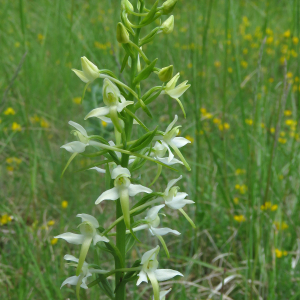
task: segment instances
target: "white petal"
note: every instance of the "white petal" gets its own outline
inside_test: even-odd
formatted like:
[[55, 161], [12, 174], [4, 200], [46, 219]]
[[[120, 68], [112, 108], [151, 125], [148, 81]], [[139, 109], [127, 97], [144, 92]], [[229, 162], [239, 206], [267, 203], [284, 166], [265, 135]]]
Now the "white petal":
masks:
[[72, 285], [76, 285], [78, 281], [79, 277], [80, 276], [73, 276], [68, 278], [62, 283], [61, 288], [65, 285], [68, 284]]
[[148, 279], [146, 273], [142, 270], [136, 275], [140, 277], [139, 278], [136, 285], [138, 285], [136, 286], [140, 285], [141, 282], [145, 282], [148, 283]]
[[117, 111], [120, 112], [126, 107], [129, 105], [135, 104], [134, 103], [134, 101], [124, 101], [126, 102], [118, 103], [117, 106]]
[[190, 86], [191, 85], [186, 85], [187, 81], [186, 81], [182, 83], [175, 88], [171, 90], [166, 90], [166, 92], [170, 97], [176, 99], [174, 98], [179, 98]]
[[69, 243], [78, 245], [83, 243], [84, 237], [82, 234], [76, 234], [68, 232], [67, 232], [54, 237], [55, 238], [61, 238], [65, 240]]
[[151, 193], [152, 191], [151, 189], [143, 186], [142, 185], [130, 184], [128, 188], [128, 192], [131, 197], [136, 195], [136, 194], [144, 192], [147, 193]]
[[175, 114], [174, 120], [170, 123], [165, 132], [165, 133], [169, 132], [177, 121], [178, 120], [178, 116], [176, 115]]
[[181, 276], [183, 276], [184, 275], [179, 272], [174, 270], [168, 269], [158, 269], [154, 271], [155, 276], [158, 281], [163, 281], [168, 280], [178, 275]]
[[121, 95], [119, 89], [112, 81], [107, 78], [105, 78], [103, 84], [102, 92], [107, 94], [109, 93], [111, 93], [116, 94], [119, 98]]
[[156, 157], [156, 159], [163, 163], [167, 165], [182, 164], [183, 166], [183, 163], [179, 160], [175, 158], [173, 158], [173, 159], [169, 161], [169, 158], [167, 157], [162, 158]]
[[106, 107], [102, 107], [94, 109], [87, 114], [84, 119], [85, 120], [91, 117], [95, 117], [106, 116], [108, 113], [109, 115], [109, 107], [105, 106]]
[[161, 211], [159, 210], [165, 206], [164, 204], [161, 205], [152, 207], [152, 208], [148, 210], [147, 215], [145, 219], [149, 220], [153, 220], [156, 219], [157, 216], [159, 211]]
[[165, 202], [165, 204], [169, 207], [173, 209], [178, 209], [182, 208], [187, 204], [191, 204], [195, 203], [195, 202], [191, 200], [187, 200], [183, 199], [184, 200], [173, 201], [169, 202]]
[[173, 187], [174, 184], [179, 181], [182, 177], [182, 175], [181, 175], [176, 179], [170, 180], [167, 185], [167, 188], [165, 190], [165, 194], [168, 194], [171, 187]]
[[173, 230], [169, 228], [157, 228], [151, 227], [151, 230], [155, 236], [156, 235], [162, 236], [165, 235], [169, 233], [172, 233], [176, 235], [180, 235], [181, 233], [176, 230]]
[[161, 141], [164, 146], [168, 149], [169, 154], [168, 161], [170, 162], [174, 157], [174, 155], [168, 145], [165, 141]]
[[171, 289], [167, 290], [160, 291], [160, 300], [164, 299], [164, 297], [173, 289], [169, 288]]
[[141, 264], [142, 264], [146, 263], [155, 253], [157, 254], [159, 250], [159, 246], [157, 245], [156, 247], [144, 253], [143, 257], [142, 255]]
[[91, 223], [94, 228], [98, 228], [99, 226], [99, 224], [96, 218], [88, 214], [77, 214], [76, 218], [77, 217], [80, 217], [82, 220], [82, 222], [86, 221]]
[[126, 168], [124, 168], [119, 165], [112, 171], [111, 176], [112, 179], [116, 179], [118, 176], [122, 175], [124, 177], [131, 177], [130, 171]]
[[69, 152], [74, 153], [80, 153], [84, 152], [87, 145], [83, 143], [78, 141], [73, 141], [75, 142], [71, 142], [66, 144], [60, 147], [65, 149]]
[[80, 133], [86, 137], [88, 136], [86, 130], [79, 124], [75, 122], [71, 121], [70, 121], [67, 123], [77, 129]]
[[100, 118], [98, 119], [105, 121], [107, 123], [112, 123], [112, 120], [109, 118], [105, 116], [99, 116], [96, 118]]
[[134, 162], [135, 158], [129, 158], [128, 164], [130, 164]]
[[170, 145], [171, 143], [173, 144], [178, 148], [180, 148], [184, 146], [189, 143], [190, 143], [192, 142], [183, 137], [176, 137], [172, 139]]
[[174, 199], [171, 201], [176, 201], [184, 199], [187, 195], [188, 197], [188, 194], [184, 192], [177, 192], [176, 196], [172, 198]]
[[77, 262], [78, 264], [79, 259], [75, 257], [72, 255], [66, 254], [64, 257], [65, 260], [74, 261], [72, 262]]
[[177, 82], [180, 76], [180, 75], [179, 71], [167, 84], [166, 86], [166, 90], [167, 90], [175, 88]]
[[[141, 225], [134, 228], [132, 228], [133, 232], [140, 231], [141, 230], [149, 228], [148, 227], [148, 225], [146, 224], [142, 225]], [[125, 232], [129, 234], [130, 232], [130, 230], [125, 230], [127, 231]]]
[[93, 168], [89, 168], [89, 170], [95, 170], [99, 173], [103, 173], [101, 174], [106, 173], [106, 170], [102, 169], [98, 167], [91, 167]]
[[95, 203], [96, 204], [98, 204], [104, 200], [117, 200], [119, 197], [119, 193], [117, 188], [115, 187], [102, 193], [98, 198]]
[[84, 72], [79, 70], [73, 69], [72, 70], [83, 82], [88, 83], [89, 81], [89, 79], [85, 76]]
[[85, 289], [88, 289], [88, 287], [86, 283], [87, 279], [87, 277], [84, 277], [82, 280], [82, 282], [80, 286], [81, 287]]
[[109, 242], [109, 239], [104, 236], [102, 236], [98, 234], [96, 234], [93, 238], [93, 242], [95, 246], [98, 242], [102, 241], [105, 242]]

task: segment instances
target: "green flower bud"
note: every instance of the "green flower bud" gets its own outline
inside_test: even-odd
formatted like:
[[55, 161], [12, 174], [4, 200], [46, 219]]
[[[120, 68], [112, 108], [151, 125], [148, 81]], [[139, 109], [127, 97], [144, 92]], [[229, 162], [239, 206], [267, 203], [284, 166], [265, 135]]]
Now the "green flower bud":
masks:
[[172, 32], [174, 28], [174, 17], [172, 14], [161, 26], [162, 32], [166, 34], [168, 34], [172, 33]]
[[164, 15], [166, 15], [172, 12], [172, 11], [177, 3], [178, 0], [168, 0], [164, 2], [162, 6], [162, 11]]
[[119, 43], [124, 44], [128, 43], [130, 41], [129, 37], [129, 33], [128, 32], [123, 24], [119, 22], [117, 25], [117, 30], [116, 34], [117, 40]]
[[134, 8], [132, 4], [127, 0], [122, 0], [121, 2], [121, 6], [123, 10], [130, 11], [134, 11]]
[[170, 65], [170, 66], [162, 68], [158, 73], [158, 75], [159, 79], [163, 82], [167, 82], [167, 81], [171, 80], [171, 79], [173, 76], [173, 65]]

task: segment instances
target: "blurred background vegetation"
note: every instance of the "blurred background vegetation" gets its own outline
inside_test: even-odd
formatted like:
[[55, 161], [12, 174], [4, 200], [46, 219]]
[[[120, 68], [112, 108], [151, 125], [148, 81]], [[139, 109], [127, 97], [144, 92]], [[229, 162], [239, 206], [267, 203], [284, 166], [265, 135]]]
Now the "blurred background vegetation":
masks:
[[[182, 216], [176, 214], [167, 216], [164, 221], [171, 228], [180, 228], [181, 238], [167, 237], [171, 258], [169, 262], [161, 251], [161, 266], [178, 269], [186, 276], [174, 282], [170, 299], [300, 299], [299, 285], [300, 275], [299, 271], [300, 243], [299, 197], [300, 141], [298, 120], [299, 104], [299, 0], [280, 1], [220, 0], [179, 0], [175, 10], [175, 30], [170, 36], [159, 35], [155, 42], [144, 47], [149, 59], [159, 58], [159, 67], [173, 65], [183, 80], [188, 80], [193, 85], [182, 98], [188, 117], [184, 119], [177, 102], [162, 96], [150, 107], [155, 117], [150, 121], [142, 111], [139, 116], [152, 129], [158, 122], [163, 130], [178, 113], [183, 135], [193, 143], [185, 149], [185, 155], [192, 169], [189, 174], [183, 167], [184, 178], [182, 187], [197, 204], [187, 209], [198, 227], [194, 231]], [[52, 238], [57, 234], [75, 229], [77, 213], [92, 213], [104, 227], [114, 219], [113, 206], [108, 203], [95, 207], [94, 202], [104, 189], [104, 177], [91, 171], [75, 172], [93, 162], [89, 157], [76, 157], [62, 179], [60, 175], [70, 155], [59, 146], [73, 140], [67, 121], [72, 120], [81, 124], [91, 133], [101, 134], [108, 139], [113, 138], [113, 128], [108, 124], [82, 120], [86, 113], [100, 104], [101, 80], [94, 82], [81, 105], [81, 94], [84, 86], [70, 69], [80, 69], [80, 57], [85, 56], [100, 68], [111, 69], [126, 81], [126, 74], [118, 74], [123, 51], [115, 39], [115, 30], [119, 17], [119, 1], [115, 0], [39, 0], [0, 0], [1, 31], [0, 120], [0, 299], [75, 299], [74, 288], [59, 288], [63, 280], [72, 274], [65, 266], [62, 256], [66, 253], [77, 255], [78, 248]], [[128, 299], [149, 299], [152, 287], [144, 285], [138, 288], [132, 283]], [[104, 268], [110, 268], [112, 260], [108, 254], [95, 250], [94, 256], [99, 258]], [[153, 189], [163, 191], [168, 178], [178, 176], [165, 171]], [[82, 293], [82, 299], [99, 299], [99, 291], [94, 288]], [[135, 261], [147, 248], [146, 244], [134, 248], [131, 259]], [[155, 173], [155, 166], [150, 164], [143, 176], [150, 182]], [[157, 84], [157, 77], [153, 76], [144, 88]], [[168, 288], [170, 283], [162, 283], [163, 288]]]

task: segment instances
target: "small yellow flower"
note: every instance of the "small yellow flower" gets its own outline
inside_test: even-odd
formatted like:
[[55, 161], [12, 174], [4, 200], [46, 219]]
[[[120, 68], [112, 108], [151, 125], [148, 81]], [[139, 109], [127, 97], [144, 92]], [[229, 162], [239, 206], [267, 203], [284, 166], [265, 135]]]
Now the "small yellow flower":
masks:
[[279, 137], [281, 138], [278, 138], [278, 142], [282, 144], [285, 144], [287, 141], [287, 139], [283, 138]]
[[75, 97], [72, 99], [73, 103], [77, 104], [81, 104], [81, 97]]
[[225, 130], [228, 130], [230, 127], [229, 123], [226, 123], [226, 121], [223, 125]]
[[281, 229], [284, 230], [288, 228], [289, 227], [287, 223], [283, 221], [281, 225]]
[[37, 36], [38, 41], [41, 42], [45, 39], [44, 35], [43, 35], [39, 33]]
[[284, 257], [285, 256], [289, 255], [288, 254], [288, 253], [285, 249], [283, 252]]
[[276, 211], [278, 209], [278, 205], [276, 204], [275, 204], [271, 206], [271, 211]]
[[58, 238], [52, 238], [51, 241], [51, 245], [53, 245], [57, 244], [58, 240]]
[[221, 122], [221, 120], [217, 118], [214, 118], [213, 121], [213, 123], [218, 124], [222, 123]]
[[15, 42], [14, 46], [17, 48], [21, 47], [20, 46], [20, 42]]
[[287, 134], [283, 131], [281, 131], [280, 134], [281, 137], [283, 137]]
[[40, 123], [41, 127], [45, 128], [49, 128], [50, 126], [50, 125], [46, 120], [42, 119], [41, 119]]
[[239, 190], [241, 194], [245, 194], [247, 190], [247, 186], [243, 184], [244, 185], [241, 185]]
[[291, 72], [287, 72], [286, 76], [288, 77], [286, 78], [292, 78], [293, 77], [293, 73]]
[[240, 189], [240, 185], [238, 184], [236, 184], [235, 187], [235, 189], [239, 190]]
[[285, 62], [286, 59], [283, 55], [280, 59], [280, 63], [282, 66]]
[[269, 28], [266, 29], [266, 34], [269, 35], [273, 35], [273, 31]]
[[200, 109], [201, 114], [206, 114], [207, 112], [206, 108], [203, 107], [201, 108]]
[[194, 64], [190, 63], [186, 66], [190, 69], [194, 66], [192, 65]]
[[263, 123], [260, 124], [261, 128], [265, 128], [265, 124]]
[[61, 205], [63, 209], [66, 209], [68, 207], [68, 203], [65, 199], [64, 201], [62, 201]]
[[8, 107], [4, 112], [5, 115], [15, 115], [16, 114], [15, 110], [11, 107]]
[[233, 202], [237, 205], [239, 202], [239, 198], [235, 197], [233, 198]]
[[289, 38], [291, 36], [291, 32], [292, 31], [289, 30], [285, 31], [283, 35], [285, 38]]
[[13, 122], [12, 127], [11, 127], [13, 131], [21, 131], [22, 130], [21, 125], [16, 122]]
[[228, 67], [228, 72], [231, 73], [233, 72], [233, 69], [230, 67]]
[[205, 119], [210, 119], [214, 116], [212, 114], [207, 112], [208, 113], [203, 114], [203, 117], [207, 118]]
[[253, 124], [253, 120], [251, 119], [246, 119], [245, 122], [247, 125], [252, 126]]
[[102, 120], [101, 123], [103, 127], [107, 127], [108, 123]]
[[244, 55], [248, 54], [248, 49], [246, 48], [243, 49], [243, 53]]
[[274, 78], [270, 77], [272, 78], [269, 78], [269, 82], [272, 83], [274, 82]]
[[269, 36], [266, 40], [267, 45], [268, 44], [272, 44], [274, 39], [273, 36]]
[[8, 166], [7, 165], [6, 170], [11, 173], [14, 171], [14, 167], [12, 166]]
[[285, 110], [284, 113], [285, 116], [291, 116], [292, 115], [292, 111], [290, 110]]
[[243, 222], [247, 221], [246, 220], [244, 216], [245, 215], [235, 215], [234, 218], [234, 220], [240, 223]]
[[277, 249], [275, 249], [275, 253], [277, 258], [281, 258], [283, 256], [283, 252], [281, 250]]
[[246, 170], [242, 169], [236, 169], [235, 174], [236, 175], [245, 174], [246, 172]]
[[293, 44], [297, 45], [299, 41], [299, 38], [297, 37], [293, 37], [292, 42], [293, 40]]
[[53, 226], [55, 223], [55, 221], [53, 220], [49, 220], [51, 221], [48, 221], [47, 225], [49, 226]]
[[221, 62], [219, 61], [215, 61], [214, 64], [215, 67], [219, 68], [221, 66]]
[[283, 180], [284, 177], [281, 173], [278, 177], [279, 180]]
[[241, 65], [243, 68], [247, 68], [248, 67], [248, 63], [245, 61], [241, 61]]
[[185, 136], [185, 138], [191, 142], [192, 145], [194, 142], [194, 138], [189, 135]]
[[12, 221], [13, 217], [8, 215], [6, 212], [5, 214], [3, 214], [0, 218], [0, 225], [5, 225], [10, 222]]
[[270, 131], [272, 134], [275, 133], [275, 129], [276, 128], [272, 127], [271, 126]]
[[14, 162], [14, 158], [12, 157], [8, 158], [6, 160], [7, 165], [8, 164], [12, 164]]
[[291, 119], [287, 119], [285, 122], [285, 124], [289, 126], [293, 126], [294, 125], [294, 121]]

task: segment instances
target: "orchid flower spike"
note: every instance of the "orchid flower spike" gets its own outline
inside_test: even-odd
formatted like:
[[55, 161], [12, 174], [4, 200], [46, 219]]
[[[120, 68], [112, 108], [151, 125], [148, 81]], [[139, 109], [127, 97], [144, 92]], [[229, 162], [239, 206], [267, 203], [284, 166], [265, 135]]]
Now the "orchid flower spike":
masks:
[[167, 84], [165, 88], [162, 92], [161, 94], [167, 94], [172, 98], [176, 100], [180, 106], [183, 112], [185, 118], [186, 118], [186, 114], [182, 104], [180, 100], [179, 101], [179, 97], [183, 95], [187, 89], [192, 85], [186, 83], [189, 81], [185, 81], [180, 84], [177, 87], [176, 84], [180, 76], [180, 73], [177, 73]]
[[[160, 291], [159, 298], [159, 300], [165, 300], [166, 299], [165, 296], [173, 289], [169, 288], [171, 289], [167, 290]], [[154, 295], [152, 299], [154, 300]]]
[[90, 83], [94, 81], [95, 79], [100, 77], [99, 70], [97, 66], [95, 65], [84, 56], [85, 57], [81, 57], [81, 59], [82, 71], [76, 69], [72, 69], [72, 70], [82, 81], [86, 83]]
[[76, 276], [79, 276], [92, 240], [94, 245], [101, 241], [105, 242], [109, 242], [109, 239], [97, 233], [97, 229], [99, 226], [97, 219], [90, 215], [86, 214], [79, 214], [75, 217], [79, 217], [82, 219], [82, 223], [79, 226], [81, 234], [76, 234], [69, 232], [61, 234], [54, 238], [60, 238], [65, 240], [69, 243], [78, 245], [82, 245], [78, 264], [76, 272]]
[[118, 115], [125, 107], [129, 105], [134, 104], [134, 101], [126, 101], [124, 97], [121, 94], [117, 86], [105, 77], [103, 85], [103, 101], [107, 106], [94, 109], [86, 115], [85, 120], [91, 117], [97, 117], [105, 121], [104, 117], [105, 118], [110, 118], [114, 125], [116, 129], [120, 132], [122, 132], [122, 125], [119, 120]]
[[190, 171], [191, 169], [179, 149], [180, 148], [191, 142], [185, 138], [181, 137], [177, 137], [179, 131], [180, 126], [173, 127], [179, 118], [176, 114], [174, 120], [170, 123], [165, 132], [162, 139], [161, 140], [161, 144], [168, 150], [169, 154], [169, 155], [168, 159], [169, 163], [173, 160], [174, 156], [170, 148], [171, 147], [180, 158], [183, 163], [188, 170]]
[[129, 170], [118, 165], [111, 173], [111, 178], [114, 179], [114, 188], [108, 190], [102, 193], [98, 198], [94, 204], [98, 204], [105, 200], [116, 200], [120, 198], [121, 205], [124, 218], [125, 226], [126, 224], [127, 229], [130, 229], [130, 225], [129, 202], [129, 196], [133, 197], [134, 196], [139, 193], [145, 192], [146, 193], [150, 193], [153, 191], [148, 188], [141, 185], [131, 184], [130, 179], [131, 175]]
[[191, 204], [195, 203], [195, 202], [191, 200], [185, 199], [188, 194], [183, 192], [178, 192], [179, 188], [178, 186], [174, 186], [175, 183], [179, 181], [182, 177], [183, 176], [181, 176], [176, 179], [170, 180], [168, 183], [166, 188], [164, 192], [163, 199], [165, 200], [165, 204], [169, 207], [176, 210], [179, 210], [185, 217], [194, 228], [196, 227], [194, 223], [184, 211], [182, 208], [187, 204]]
[[[169, 228], [156, 228], [159, 226], [160, 222], [160, 218], [158, 214], [161, 208], [162, 209], [165, 205], [163, 204], [161, 205], [152, 207], [152, 208], [148, 210], [145, 220], [146, 224], [140, 225], [132, 229], [133, 231], [134, 232], [145, 229], [149, 229], [149, 230], [152, 235], [157, 237], [161, 242], [163, 246], [168, 257], [169, 257], [169, 253], [166, 245], [162, 237], [164, 235], [171, 233], [176, 235], [180, 235], [181, 233], [176, 230], [173, 230]], [[128, 229], [125, 233], [129, 233]]]
[[160, 294], [158, 281], [163, 281], [168, 280], [178, 275], [183, 276], [180, 272], [174, 270], [168, 269], [158, 269], [158, 265], [157, 256], [160, 248], [158, 246], [153, 249], [146, 252], [142, 257], [141, 261], [142, 269], [137, 276], [139, 277], [137, 284], [138, 286], [142, 282], [148, 282], [148, 278], [152, 284], [154, 295], [154, 300], [160, 300]]
[[[69, 277], [62, 283], [61, 288], [65, 285], [68, 284], [77, 286], [76, 287], [76, 292], [78, 300], [79, 298], [79, 291], [80, 287], [85, 288], [83, 289], [88, 289], [88, 287], [86, 283], [88, 277], [92, 276], [93, 273], [102, 274], [108, 273], [107, 272], [107, 271], [99, 269], [95, 269], [93, 268], [88, 264], [84, 261], [83, 265], [82, 266], [80, 274], [77, 276], [73, 276]], [[80, 260], [72, 255], [68, 254], [64, 256], [64, 259], [68, 261], [72, 261], [74, 263], [68, 263], [69, 265], [77, 267]]]

